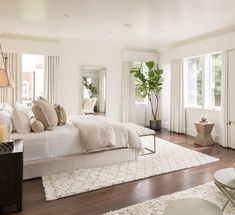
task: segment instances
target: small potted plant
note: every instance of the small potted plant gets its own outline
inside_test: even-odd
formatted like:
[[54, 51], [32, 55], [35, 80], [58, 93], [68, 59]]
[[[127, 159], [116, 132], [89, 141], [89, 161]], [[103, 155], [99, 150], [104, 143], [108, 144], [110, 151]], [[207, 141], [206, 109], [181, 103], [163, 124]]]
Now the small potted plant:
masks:
[[[150, 104], [151, 106], [151, 110], [153, 118], [150, 122], [150, 128], [154, 130], [160, 130], [161, 128], [161, 120], [159, 114], [159, 105], [162, 87], [163, 81], [162, 73], [163, 75], [163, 70], [159, 68], [159, 65], [152, 61], [147, 62], [143, 63], [138, 67], [133, 67], [130, 72], [132, 73], [136, 81], [136, 88], [138, 95], [144, 98], [147, 96]], [[156, 100], [156, 106], [154, 105]], [[145, 67], [147, 69], [144, 69], [144, 65]]]

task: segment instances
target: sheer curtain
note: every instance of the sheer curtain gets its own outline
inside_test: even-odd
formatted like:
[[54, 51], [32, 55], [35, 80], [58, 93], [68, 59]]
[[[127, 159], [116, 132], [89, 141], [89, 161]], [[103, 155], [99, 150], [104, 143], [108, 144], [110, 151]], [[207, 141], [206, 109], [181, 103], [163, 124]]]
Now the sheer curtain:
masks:
[[231, 50], [225, 51], [223, 53], [223, 58], [222, 79], [222, 85], [221, 112], [221, 127], [220, 132], [221, 130], [220, 137], [220, 145], [224, 146], [225, 147], [229, 147], [235, 149], [235, 128], [231, 126], [226, 126], [227, 122], [231, 120], [235, 120], [235, 101], [234, 97], [235, 87], [235, 72], [234, 74], [235, 68], [235, 49]]
[[183, 61], [182, 59], [178, 59], [176, 60], [172, 60], [171, 63], [171, 96], [170, 103], [171, 101], [170, 108], [170, 130], [179, 133], [185, 133], [185, 118], [184, 97], [184, 86]]
[[21, 96], [22, 90], [22, 73], [21, 58], [21, 54], [13, 53], [6, 53], [7, 55], [8, 60], [7, 65], [7, 71], [10, 79], [12, 79], [14, 83], [14, 87], [12, 88], [0, 88], [0, 101], [5, 103], [5, 102], [13, 106], [17, 105], [16, 104], [16, 102], [21, 102], [22, 98]]
[[130, 73], [130, 71], [132, 67], [132, 63], [130, 62], [123, 62], [122, 81], [122, 122], [128, 123], [129, 122], [135, 122], [136, 120], [135, 97], [135, 84], [133, 76]]
[[57, 101], [57, 86], [58, 82], [59, 64], [59, 57], [57, 56], [46, 56], [45, 59], [45, 63], [44, 82], [44, 96], [48, 101], [52, 103], [56, 103]]

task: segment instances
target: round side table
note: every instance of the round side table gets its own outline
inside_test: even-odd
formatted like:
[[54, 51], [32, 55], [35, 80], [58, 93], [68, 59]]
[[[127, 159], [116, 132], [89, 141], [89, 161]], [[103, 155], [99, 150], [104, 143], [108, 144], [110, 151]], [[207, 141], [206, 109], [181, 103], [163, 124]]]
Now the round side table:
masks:
[[214, 177], [214, 182], [215, 184], [227, 198], [227, 200], [225, 204], [222, 209], [223, 212], [229, 202], [232, 202], [235, 207], [235, 172], [234, 168], [224, 168], [226, 169], [222, 169], [215, 172]]
[[221, 210], [218, 206], [214, 204], [209, 201], [201, 199], [195, 198], [186, 198], [184, 199], [180, 199], [175, 201], [171, 203], [165, 208], [164, 215], [200, 215], [222, 215], [222, 211]]

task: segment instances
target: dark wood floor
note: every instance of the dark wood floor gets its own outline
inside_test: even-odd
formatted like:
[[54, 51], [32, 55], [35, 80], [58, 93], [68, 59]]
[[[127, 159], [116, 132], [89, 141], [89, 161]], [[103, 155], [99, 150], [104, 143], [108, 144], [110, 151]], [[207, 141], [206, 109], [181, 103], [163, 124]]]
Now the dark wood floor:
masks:
[[226, 149], [216, 145], [208, 147], [194, 146], [194, 138], [186, 135], [180, 135], [163, 130], [164, 131], [158, 133], [157, 136], [164, 139], [188, 148], [199, 151], [206, 154], [211, 155], [220, 159], [220, 161], [209, 164], [187, 169], [152, 177], [147, 179], [137, 181], [111, 187], [91, 192], [70, 197], [46, 203], [44, 195], [41, 179], [37, 179], [25, 181], [23, 185], [23, 209], [22, 213], [17, 213], [23, 215], [80, 215], [88, 215], [101, 214], [109, 211], [118, 209], [160, 196], [189, 188], [211, 181], [213, 178], [213, 173], [217, 170], [226, 167], [230, 167], [235, 161], [235, 151], [230, 149]]

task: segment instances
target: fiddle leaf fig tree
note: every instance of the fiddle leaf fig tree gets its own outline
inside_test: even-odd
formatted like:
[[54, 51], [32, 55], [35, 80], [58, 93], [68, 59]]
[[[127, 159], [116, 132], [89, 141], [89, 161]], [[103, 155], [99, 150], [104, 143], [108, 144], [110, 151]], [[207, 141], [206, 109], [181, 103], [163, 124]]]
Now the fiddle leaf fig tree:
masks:
[[[151, 110], [152, 114], [154, 120], [158, 120], [160, 119], [159, 114], [159, 105], [161, 92], [163, 83], [163, 79], [162, 74], [163, 76], [163, 70], [159, 68], [159, 65], [152, 61], [147, 62], [141, 64], [141, 65], [137, 67], [133, 67], [130, 72], [132, 73], [136, 81], [136, 87], [137, 93], [140, 97], [144, 98], [148, 97], [149, 102], [151, 106]], [[156, 100], [156, 106], [155, 104], [154, 106], [155, 102]]]
[[97, 94], [97, 90], [95, 86], [92, 85], [92, 83], [89, 83], [88, 78], [89, 77], [83, 76], [83, 84], [88, 91], [90, 99], [91, 98], [92, 98], [94, 94]]

